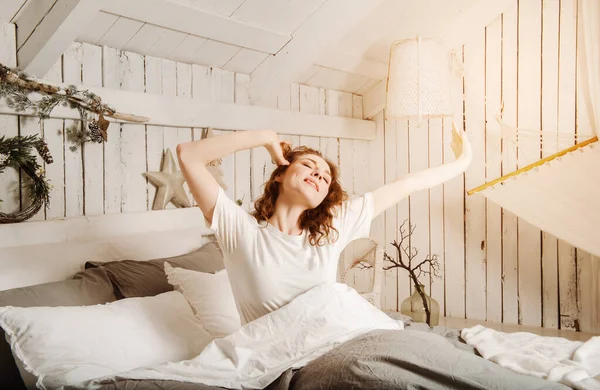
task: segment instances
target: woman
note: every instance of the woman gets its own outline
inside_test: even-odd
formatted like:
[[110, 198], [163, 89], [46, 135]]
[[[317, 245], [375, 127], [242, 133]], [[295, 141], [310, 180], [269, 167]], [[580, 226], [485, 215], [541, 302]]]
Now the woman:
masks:
[[[281, 307], [298, 295], [323, 282], [336, 280], [338, 258], [349, 241], [368, 236], [372, 219], [413, 192], [434, 186], [450, 179], [466, 170], [471, 160], [471, 149], [464, 133], [453, 132], [453, 149], [457, 158], [454, 162], [408, 175], [352, 200], [348, 200], [338, 181], [337, 167], [313, 149], [302, 147], [291, 150], [289, 144], [280, 141], [275, 131], [266, 130], [238, 132], [177, 145], [177, 154], [181, 169], [190, 189], [210, 228], [215, 231], [224, 253], [225, 264], [243, 325]], [[247, 213], [227, 196], [206, 167], [209, 162], [237, 151], [265, 146], [277, 166], [265, 186], [265, 192], [255, 203], [255, 210], [251, 215]]]

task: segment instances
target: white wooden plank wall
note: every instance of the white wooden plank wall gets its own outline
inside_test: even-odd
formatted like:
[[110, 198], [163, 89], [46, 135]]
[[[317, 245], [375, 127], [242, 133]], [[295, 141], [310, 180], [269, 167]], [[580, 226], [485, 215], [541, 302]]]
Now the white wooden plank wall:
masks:
[[[561, 2], [557, 0], [522, 0], [515, 3], [515, 7], [498, 18], [462, 48], [461, 54], [465, 65], [464, 81], [455, 87], [466, 95], [456, 103], [455, 117], [459, 126], [464, 125], [474, 149], [474, 163], [464, 175], [464, 189], [469, 189], [558, 151], [556, 144], [532, 137], [520, 141], [518, 150], [508, 143], [501, 144], [498, 125], [494, 118], [503, 105], [503, 120], [510, 125], [573, 134], [589, 127], [583, 107], [578, 104], [577, 71], [577, 2]], [[449, 227], [455, 210], [449, 191], [455, 183], [444, 184], [444, 195], [446, 315], [461, 316], [460, 288], [464, 286], [464, 317], [546, 327], [600, 332], [598, 317], [598, 263], [589, 255], [545, 233], [478, 195], [464, 197], [464, 258], [464, 279], [451, 264], [454, 256], [449, 252], [455, 242], [450, 235], [458, 233]], [[457, 229], [462, 216], [456, 212], [454, 225]], [[443, 157], [452, 159], [448, 146]], [[411, 154], [423, 152], [411, 145]], [[453, 249], [460, 253], [462, 244]], [[434, 147], [430, 137], [429, 152]], [[411, 220], [413, 207], [411, 198]]]
[[[3, 134], [43, 134], [56, 161], [47, 167], [48, 175], [53, 185], [50, 207], [46, 214], [43, 209], [33, 219], [52, 219], [72, 216], [131, 212], [152, 209], [156, 188], [143, 176], [143, 172], [159, 170], [163, 162], [163, 152], [170, 148], [173, 154], [178, 143], [201, 138], [204, 129], [181, 128], [132, 124], [111, 124], [108, 131], [108, 142], [101, 144], [88, 143], [73, 150], [65, 132], [69, 127], [79, 125], [79, 121], [45, 120], [43, 132], [36, 118], [1, 116]], [[111, 88], [175, 96], [183, 96], [248, 105], [249, 76], [215, 68], [187, 64], [84, 43], [74, 43], [44, 78], [49, 80], [74, 84], [99, 85]], [[344, 140], [341, 144], [338, 138], [289, 136], [281, 136], [295, 146], [302, 144], [323, 151], [326, 157], [339, 164], [341, 154], [349, 169], [343, 169], [344, 181], [351, 196], [355, 196], [383, 183], [383, 152], [383, 139], [377, 142]], [[228, 197], [243, 200], [245, 210], [251, 210], [254, 199], [262, 193], [264, 183], [269, 177], [274, 167], [266, 150], [259, 148], [250, 151], [243, 151], [223, 158], [221, 167]], [[270, 106], [280, 109], [335, 116], [362, 117], [362, 98], [346, 93], [293, 84], [280, 93]], [[26, 208], [27, 195], [18, 193], [10, 197], [12, 185], [17, 189], [20, 174], [8, 170], [2, 177], [3, 200], [2, 209], [8, 211], [19, 209], [21, 200]], [[368, 289], [369, 271], [356, 274], [354, 282], [359, 290]], [[14, 31], [3, 33], [3, 39], [14, 42]], [[214, 129], [215, 136], [231, 131]], [[3, 63], [11, 64], [7, 59], [2, 59]], [[383, 134], [383, 125], [378, 130]], [[383, 243], [383, 234], [378, 242]]]
[[[516, 149], [508, 142], [503, 143], [496, 117], [503, 105], [503, 120], [510, 125], [573, 134], [589, 127], [583, 107], [577, 104], [577, 94], [582, 92], [577, 87], [577, 3], [554, 0], [515, 0], [514, 8], [501, 15], [456, 53], [464, 63], [464, 76], [453, 78], [455, 126], [466, 131], [474, 148], [474, 162], [466, 173], [439, 187], [417, 193], [385, 213], [385, 250], [394, 253], [389, 242], [399, 237], [398, 228], [405, 219], [417, 226], [410, 243], [422, 253], [439, 253], [443, 279], [421, 278], [447, 316], [556, 328], [600, 332], [599, 305], [599, 265], [597, 259], [539, 230], [479, 195], [466, 196], [464, 191], [513, 171], [526, 164], [558, 151], [556, 143], [544, 142], [542, 138], [530, 138]], [[408, 172], [413, 172], [454, 159], [449, 140], [451, 120], [430, 120], [426, 125], [403, 121], [386, 121], [384, 131], [385, 181], [390, 182]], [[384, 277], [383, 307], [396, 310], [412, 290], [405, 271], [391, 270]]]

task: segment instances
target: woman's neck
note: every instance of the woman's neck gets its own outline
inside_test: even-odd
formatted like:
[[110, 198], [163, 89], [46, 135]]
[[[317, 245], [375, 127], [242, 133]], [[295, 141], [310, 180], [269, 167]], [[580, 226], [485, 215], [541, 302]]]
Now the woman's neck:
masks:
[[283, 233], [289, 235], [301, 235], [303, 230], [300, 225], [300, 218], [305, 209], [304, 207], [296, 205], [290, 205], [282, 199], [278, 198], [275, 205], [275, 210], [272, 216], [268, 220], [269, 223]]

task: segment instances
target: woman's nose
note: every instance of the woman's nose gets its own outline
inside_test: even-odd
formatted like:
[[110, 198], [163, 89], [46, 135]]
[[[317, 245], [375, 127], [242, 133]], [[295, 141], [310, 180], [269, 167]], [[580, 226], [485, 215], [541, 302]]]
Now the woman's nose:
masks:
[[313, 171], [313, 176], [318, 177], [320, 180], [323, 177], [320, 172], [316, 171], [314, 173]]

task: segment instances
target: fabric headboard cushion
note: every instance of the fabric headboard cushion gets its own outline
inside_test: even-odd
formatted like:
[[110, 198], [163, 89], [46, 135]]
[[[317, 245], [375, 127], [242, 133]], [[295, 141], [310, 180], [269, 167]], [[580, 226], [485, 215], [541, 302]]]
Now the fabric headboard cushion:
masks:
[[[105, 269], [97, 268], [79, 272], [70, 279], [8, 290], [0, 291], [0, 306], [30, 307], [41, 306], [82, 306], [108, 303], [116, 300], [111, 282]], [[0, 389], [26, 389], [13, 356], [10, 347], [6, 341], [4, 330], [0, 329]]]
[[210, 241], [194, 251], [181, 255], [142, 261], [126, 260], [103, 262], [89, 261], [84, 264], [86, 268], [99, 267], [106, 270], [110, 279], [114, 283], [116, 299], [152, 296], [173, 290], [173, 286], [168, 283], [163, 264], [167, 261], [171, 266], [206, 273], [214, 273], [224, 269], [223, 256], [217, 241]]

